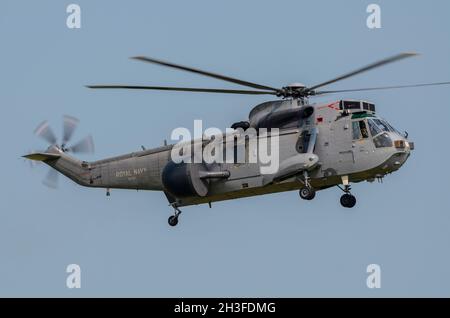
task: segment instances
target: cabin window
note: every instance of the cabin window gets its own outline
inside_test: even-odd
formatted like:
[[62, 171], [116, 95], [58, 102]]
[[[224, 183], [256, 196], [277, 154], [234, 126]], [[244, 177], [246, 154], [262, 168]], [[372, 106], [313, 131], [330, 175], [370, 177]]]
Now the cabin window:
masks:
[[366, 124], [364, 120], [359, 120], [361, 121], [354, 121], [352, 124], [353, 141], [354, 140], [356, 140], [368, 138], [369, 136]]

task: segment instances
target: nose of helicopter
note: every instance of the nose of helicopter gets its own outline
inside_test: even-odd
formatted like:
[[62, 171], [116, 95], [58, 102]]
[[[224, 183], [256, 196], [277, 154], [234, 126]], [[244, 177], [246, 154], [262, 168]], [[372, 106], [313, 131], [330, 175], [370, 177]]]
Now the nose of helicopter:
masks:
[[410, 155], [412, 150], [414, 150], [414, 142], [410, 141], [404, 136], [395, 133], [391, 135], [393, 141], [392, 145], [393, 153], [392, 157], [388, 160], [387, 164], [392, 171], [398, 170], [406, 161]]

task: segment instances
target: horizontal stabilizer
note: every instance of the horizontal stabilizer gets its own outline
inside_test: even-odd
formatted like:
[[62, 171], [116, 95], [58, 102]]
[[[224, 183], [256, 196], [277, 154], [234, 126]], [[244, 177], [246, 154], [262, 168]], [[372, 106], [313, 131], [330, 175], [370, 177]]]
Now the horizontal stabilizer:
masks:
[[23, 156], [23, 157], [31, 160], [40, 161], [45, 161], [56, 160], [60, 158], [62, 156], [59, 154], [58, 154], [38, 152], [39, 153], [33, 153], [26, 155]]

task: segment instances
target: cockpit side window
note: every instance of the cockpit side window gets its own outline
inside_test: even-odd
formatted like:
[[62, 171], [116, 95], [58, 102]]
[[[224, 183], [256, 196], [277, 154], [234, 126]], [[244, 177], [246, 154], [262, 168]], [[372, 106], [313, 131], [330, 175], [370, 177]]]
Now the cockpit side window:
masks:
[[402, 135], [401, 133], [390, 124], [386, 121], [384, 119], [384, 123], [390, 128], [390, 131], [394, 132], [400, 135]]
[[369, 136], [366, 124], [364, 120], [358, 120], [360, 121], [356, 121], [352, 122], [352, 126], [353, 140], [356, 140], [368, 138]]
[[362, 121], [359, 121], [359, 125], [362, 137], [363, 138], [368, 138], [369, 136], [369, 135], [366, 124], [364, 120], [360, 120]]
[[382, 126], [381, 128], [375, 121], [375, 119], [369, 119], [368, 122], [370, 131], [373, 137], [374, 137], [383, 132]]
[[376, 148], [388, 147], [392, 147], [392, 141], [388, 133], [386, 133], [391, 131], [392, 127], [384, 121], [376, 118], [370, 118], [372, 119], [368, 119], [368, 123], [370, 131], [372, 135], [374, 143]]
[[391, 131], [390, 127], [383, 121], [379, 119], [374, 119], [374, 121], [382, 130], [382, 131], [386, 132]]

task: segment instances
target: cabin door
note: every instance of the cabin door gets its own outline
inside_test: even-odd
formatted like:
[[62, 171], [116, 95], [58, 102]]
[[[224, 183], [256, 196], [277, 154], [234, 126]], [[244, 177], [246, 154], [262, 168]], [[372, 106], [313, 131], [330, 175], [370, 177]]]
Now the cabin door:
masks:
[[331, 132], [332, 136], [331, 141], [330, 150], [336, 158], [336, 165], [335, 169], [338, 174], [343, 174], [351, 172], [353, 169], [355, 161], [355, 157], [352, 139], [352, 124], [350, 120], [346, 118], [334, 122], [331, 126]]

